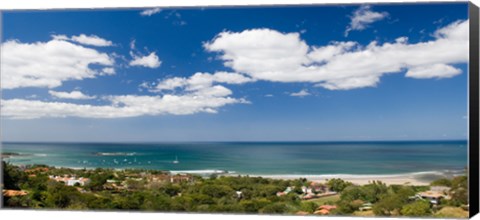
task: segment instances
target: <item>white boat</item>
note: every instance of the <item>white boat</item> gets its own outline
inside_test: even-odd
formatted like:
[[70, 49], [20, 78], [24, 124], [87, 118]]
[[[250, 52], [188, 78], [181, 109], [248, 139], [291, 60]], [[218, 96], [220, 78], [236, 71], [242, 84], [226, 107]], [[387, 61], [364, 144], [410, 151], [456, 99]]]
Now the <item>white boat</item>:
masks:
[[176, 155], [176, 159], [171, 163], [176, 164], [178, 164], [179, 163], [178, 158]]

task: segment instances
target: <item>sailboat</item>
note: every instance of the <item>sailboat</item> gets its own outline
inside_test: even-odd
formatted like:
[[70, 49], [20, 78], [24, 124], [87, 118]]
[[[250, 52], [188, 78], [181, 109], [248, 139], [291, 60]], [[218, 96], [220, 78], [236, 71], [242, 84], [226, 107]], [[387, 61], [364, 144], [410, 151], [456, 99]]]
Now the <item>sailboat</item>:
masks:
[[176, 155], [176, 159], [171, 163], [176, 164], [178, 164], [179, 163], [178, 158]]

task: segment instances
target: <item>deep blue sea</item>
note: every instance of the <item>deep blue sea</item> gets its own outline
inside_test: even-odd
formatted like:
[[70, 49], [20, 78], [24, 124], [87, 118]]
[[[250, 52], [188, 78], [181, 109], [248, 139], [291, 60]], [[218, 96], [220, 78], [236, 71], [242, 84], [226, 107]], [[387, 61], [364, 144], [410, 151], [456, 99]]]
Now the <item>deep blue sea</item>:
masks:
[[262, 175], [325, 175], [329, 174], [376, 175], [385, 175], [437, 171], [454, 171], [463, 170], [467, 165], [468, 150], [466, 141], [391, 141], [389, 142], [255, 142], [221, 143], [217, 142], [209, 143], [205, 142], [195, 143], [2, 143], [2, 152], [12, 152], [24, 154], [22, 156], [5, 159], [14, 164], [44, 164], [61, 167], [88, 168], [102, 167], [107, 168], [138, 168], [179, 171], [192, 171], [199, 172], [215, 170], [224, 170], [241, 174]]

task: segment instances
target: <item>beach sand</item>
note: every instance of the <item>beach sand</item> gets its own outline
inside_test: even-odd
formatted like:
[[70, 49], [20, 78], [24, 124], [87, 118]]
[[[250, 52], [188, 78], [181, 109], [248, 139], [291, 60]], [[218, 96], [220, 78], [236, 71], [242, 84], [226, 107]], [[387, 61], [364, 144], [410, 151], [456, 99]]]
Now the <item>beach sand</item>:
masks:
[[410, 174], [386, 175], [327, 175], [260, 175], [265, 178], [284, 179], [292, 179], [305, 178], [310, 181], [322, 183], [326, 183], [329, 179], [338, 178], [351, 182], [358, 185], [362, 185], [367, 184], [373, 181], [380, 181], [388, 185], [417, 185], [415, 186], [429, 185], [433, 180], [446, 177], [440, 174], [424, 173], [414, 173]]
[[[358, 185], [364, 185], [369, 183], [375, 180], [380, 181], [388, 185], [414, 185], [418, 186], [425, 185], [429, 185], [430, 181], [421, 180], [411, 177], [381, 177], [377, 178], [357, 177], [352, 177], [348, 178], [342, 178], [343, 180], [351, 182]], [[308, 179], [317, 182], [327, 182], [324, 180], [318, 180]]]

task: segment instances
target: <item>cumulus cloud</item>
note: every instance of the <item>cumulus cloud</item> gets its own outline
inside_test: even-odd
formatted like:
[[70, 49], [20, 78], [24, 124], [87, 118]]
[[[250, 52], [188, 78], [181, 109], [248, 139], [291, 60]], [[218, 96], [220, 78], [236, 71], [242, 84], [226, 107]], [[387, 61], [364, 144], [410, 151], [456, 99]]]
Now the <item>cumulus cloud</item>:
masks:
[[113, 45], [112, 41], [107, 40], [102, 38], [95, 35], [90, 35], [88, 36], [84, 34], [81, 34], [77, 36], [68, 37], [65, 35], [52, 35], [52, 38], [56, 40], [62, 40], [66, 41], [67, 40], [75, 42], [80, 44], [93, 46], [102, 47], [111, 46]]
[[162, 63], [159, 59], [155, 52], [153, 52], [146, 56], [139, 56], [132, 53], [131, 54], [133, 58], [129, 63], [130, 66], [141, 66], [151, 68], [156, 68], [160, 67], [161, 63]]
[[422, 79], [422, 78], [426, 79], [431, 78], [449, 78], [457, 75], [461, 73], [461, 70], [457, 68], [447, 65], [439, 63], [438, 64], [434, 64], [429, 66], [422, 66], [411, 68], [406, 74], [407, 77], [416, 78]]
[[207, 73], [203, 73], [199, 72], [187, 78], [185, 77], [175, 77], [166, 79], [159, 82], [151, 91], [156, 92], [166, 91], [170, 90], [174, 90], [178, 88], [182, 88], [188, 91], [192, 91], [199, 90], [211, 87], [215, 83], [238, 84], [242, 84], [255, 81], [253, 79], [237, 73], [221, 72], [217, 72], [213, 74]]
[[[283, 33], [269, 29], [253, 29], [240, 32], [222, 32], [213, 39], [203, 45], [206, 50], [219, 53], [219, 57], [233, 72], [196, 73], [188, 77], [174, 77], [163, 79], [155, 83], [143, 82], [140, 87], [159, 94], [151, 95], [115, 95], [104, 97], [108, 104], [100, 105], [78, 104], [61, 101], [46, 101], [23, 99], [8, 99], [1, 102], [2, 115], [7, 118], [24, 119], [51, 117], [116, 118], [152, 115], [185, 115], [199, 113], [216, 113], [223, 106], [240, 103], [250, 103], [245, 99], [232, 97], [232, 91], [223, 84], [242, 84], [261, 80], [273, 82], [302, 82], [332, 90], [344, 90], [376, 86], [384, 74], [405, 73], [405, 77], [418, 79], [447, 78], [461, 74], [461, 70], [453, 65], [468, 63], [468, 20], [454, 22], [433, 32], [433, 39], [425, 42], [409, 43], [407, 38], [402, 36], [390, 42], [381, 43], [373, 41], [366, 45], [351, 41], [341, 42], [331, 42], [325, 45], [309, 45], [296, 33]], [[74, 43], [71, 38], [61, 35], [57, 35], [49, 42], [23, 43], [16, 41], [8, 41], [2, 44], [2, 88], [7, 89], [36, 86], [52, 88], [60, 86], [65, 80], [78, 80], [116, 73], [113, 67], [114, 61], [109, 55]], [[132, 54], [133, 59], [129, 64], [157, 68], [161, 63], [154, 51], [147, 56]], [[81, 99], [94, 98], [78, 91], [64, 92], [49, 90], [50, 95], [64, 99]], [[301, 97], [311, 94], [305, 89], [289, 95]]]
[[276, 82], [308, 82], [313, 83], [317, 86], [332, 90], [344, 90], [376, 86], [383, 75], [404, 72], [406, 77], [417, 78], [445, 78], [452, 77], [461, 73], [460, 69], [451, 66], [468, 62], [468, 20], [454, 22], [445, 27], [439, 29], [433, 33], [434, 39], [429, 41], [414, 43], [408, 43], [408, 37], [399, 37], [394, 41], [381, 44], [375, 41], [365, 45], [350, 41], [344, 42], [332, 42], [327, 45], [315, 46], [309, 46], [301, 39], [299, 33], [283, 33], [268, 29], [253, 29], [240, 32], [222, 32], [209, 42], [204, 43], [205, 50], [220, 53], [220, 59], [224, 61], [224, 65], [239, 73], [247, 75], [256, 80], [262, 80]]
[[388, 16], [388, 12], [376, 12], [372, 11], [370, 6], [366, 5], [361, 6], [358, 10], [356, 10], [350, 18], [351, 19], [350, 24], [347, 28], [345, 32], [345, 36], [348, 36], [348, 33], [353, 30], [363, 30], [367, 28], [369, 24], [379, 21], [383, 19]]
[[239, 33], [229, 32], [223, 32], [217, 35], [213, 41], [204, 43], [204, 47], [209, 51], [215, 51], [224, 53], [219, 57], [225, 61], [225, 66], [230, 67], [239, 72], [255, 75], [256, 78], [263, 79], [269, 78], [277, 72], [282, 71], [287, 72], [294, 71], [301, 65], [310, 62], [306, 55], [309, 48], [307, 44], [302, 40], [300, 40], [298, 33], [289, 33], [285, 34], [274, 30], [266, 29], [250, 29]]
[[84, 94], [80, 91], [64, 92], [60, 92], [51, 90], [50, 89], [49, 94], [57, 98], [66, 99], [78, 99], [82, 100], [89, 99], [94, 99], [97, 97], [95, 96], [89, 96]]
[[102, 69], [102, 73], [106, 75], [114, 75], [115, 73], [115, 69], [111, 67], [107, 67]]
[[[62, 81], [73, 80], [81, 80], [87, 78], [93, 78], [99, 75], [112, 73], [112, 67], [114, 63], [114, 59], [107, 54], [103, 53], [91, 48], [87, 48], [80, 45], [69, 42], [58, 36], [47, 42], [23, 43], [16, 40], [11, 40], [7, 41], [2, 44], [2, 55], [1, 72], [2, 76], [1, 85], [2, 89], [11, 89], [25, 87], [44, 87], [53, 88], [62, 85]], [[92, 67], [93, 64], [107, 67], [107, 69], [99, 70]]]
[[149, 9], [141, 11], [140, 14], [142, 16], [151, 16], [153, 15], [161, 12], [161, 9], [159, 8], [151, 8], [153, 9]]
[[311, 95], [306, 89], [302, 89], [301, 91], [292, 93], [291, 92], [290, 96], [299, 97], [303, 97]]
[[72, 35], [71, 40], [77, 42], [81, 44], [96, 46], [103, 47], [108, 46], [112, 46], [113, 44], [112, 42], [99, 37], [95, 35], [91, 35], [89, 36], [82, 34], [78, 36], [73, 36]]
[[131, 95], [115, 96], [105, 97], [111, 104], [99, 106], [86, 104], [77, 104], [62, 102], [50, 102], [34, 100], [16, 99], [2, 100], [1, 105], [3, 117], [15, 119], [56, 118], [72, 117], [91, 118], [116, 118], [135, 117], [149, 115], [164, 115], [168, 114], [175, 115], [188, 115], [202, 112], [209, 113], [217, 113], [218, 108], [229, 104], [242, 103], [249, 103], [243, 99], [238, 99], [224, 96], [228, 93], [219, 88], [214, 88], [215, 91], [206, 92], [201, 94], [177, 95], [151, 96], [143, 96]]
[[[16, 99], [2, 100], [1, 104], [2, 114], [4, 117], [14, 119], [31, 119], [48, 117], [53, 118], [71, 117], [94, 118], [116, 118], [163, 115], [186, 115], [198, 113], [217, 113], [219, 108], [228, 105], [241, 103], [245, 104], [250, 103], [243, 98], [237, 98], [231, 97], [232, 91], [222, 85], [218, 85], [218, 83], [234, 84], [240, 84], [252, 81], [250, 78], [234, 73], [219, 72], [214, 74], [202, 73], [197, 73], [190, 77], [186, 78], [182, 78], [176, 77], [163, 80], [155, 84], [144, 82], [140, 84], [140, 88], [146, 88], [154, 92], [180, 90], [176, 93], [149, 96], [145, 95], [115, 95], [101, 97], [110, 103], [106, 105], [95, 105], [21, 99]], [[78, 91], [66, 92], [49, 91], [50, 94], [56, 97], [64, 99], [87, 99], [96, 97], [86, 95]]]
[[310, 59], [320, 63], [329, 61], [330, 60], [336, 56], [339, 55], [343, 54], [348, 51], [352, 49], [355, 45], [358, 45], [354, 42], [350, 41], [346, 42], [334, 42], [330, 45], [319, 47], [313, 47], [311, 52], [307, 55]]

